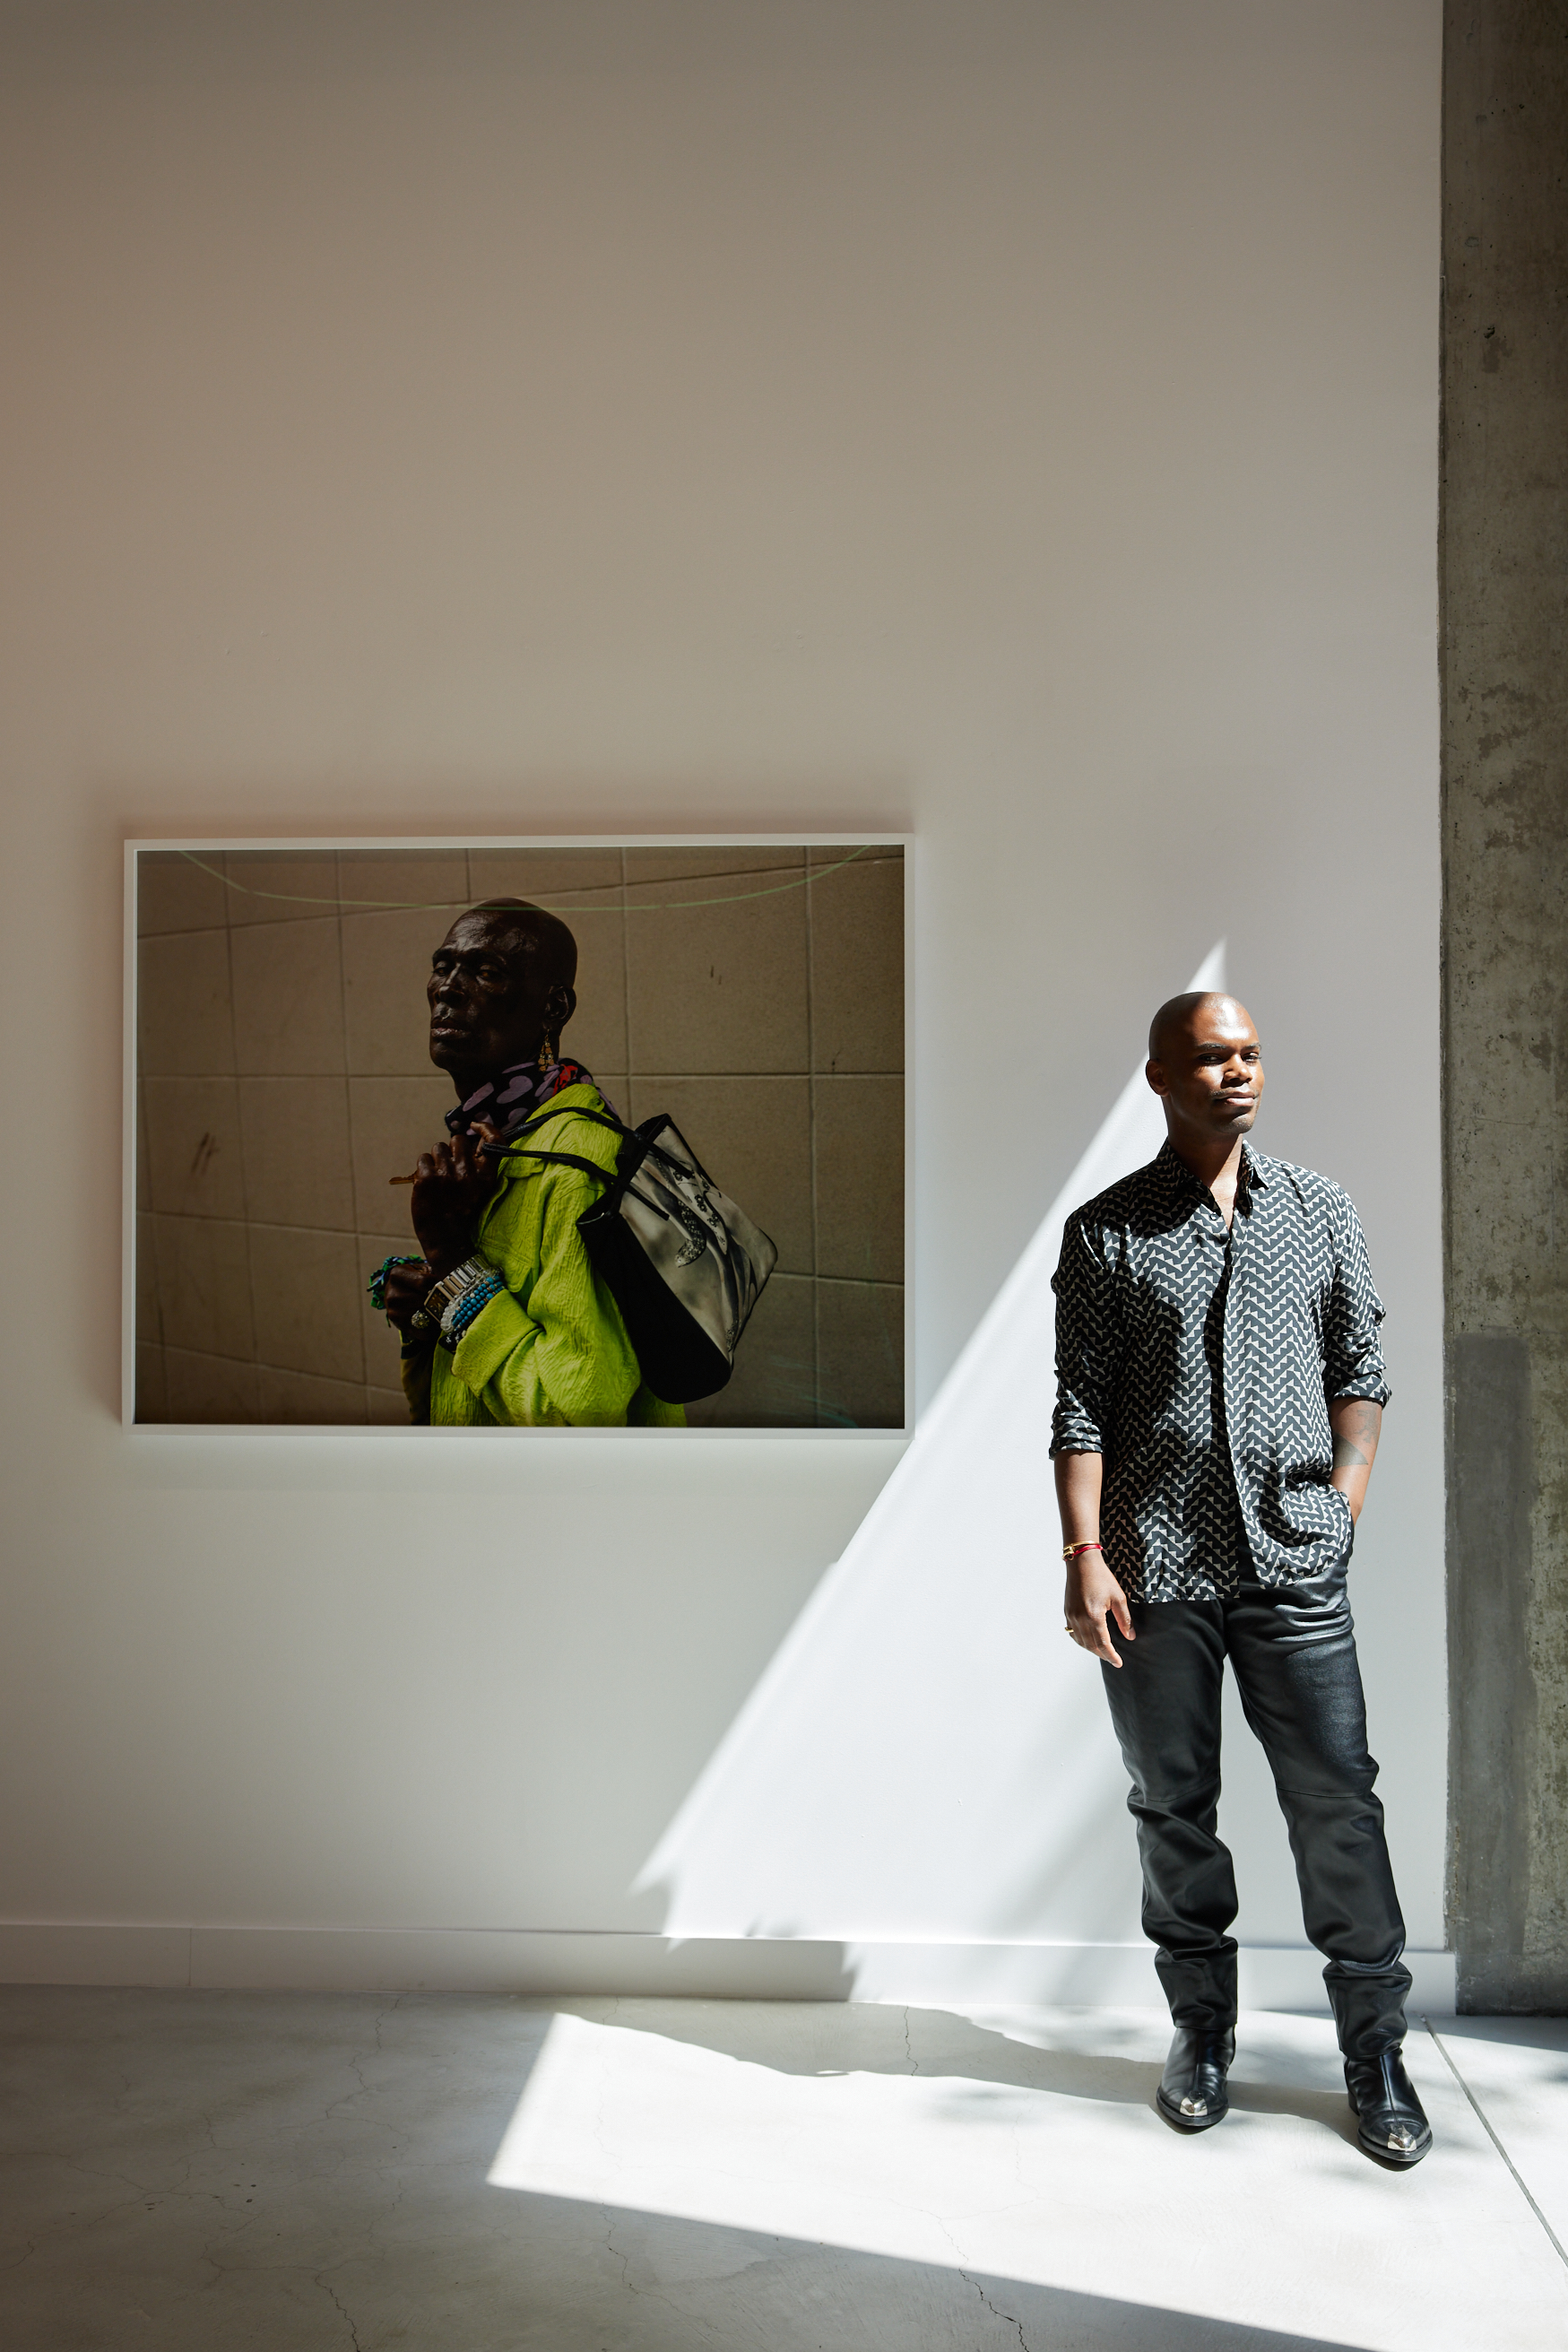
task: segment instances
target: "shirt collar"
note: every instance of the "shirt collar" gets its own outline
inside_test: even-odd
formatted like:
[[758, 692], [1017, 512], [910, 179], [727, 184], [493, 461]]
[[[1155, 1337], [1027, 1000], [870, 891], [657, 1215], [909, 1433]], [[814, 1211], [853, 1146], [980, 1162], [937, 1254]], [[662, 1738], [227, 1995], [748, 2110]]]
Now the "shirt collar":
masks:
[[[1173, 1192], [1184, 1190], [1209, 1202], [1212, 1196], [1174, 1149], [1167, 1137], [1154, 1164]], [[1241, 1148], [1241, 1166], [1239, 1178], [1239, 1193], [1268, 1188], [1268, 1161], [1244, 1139]]]

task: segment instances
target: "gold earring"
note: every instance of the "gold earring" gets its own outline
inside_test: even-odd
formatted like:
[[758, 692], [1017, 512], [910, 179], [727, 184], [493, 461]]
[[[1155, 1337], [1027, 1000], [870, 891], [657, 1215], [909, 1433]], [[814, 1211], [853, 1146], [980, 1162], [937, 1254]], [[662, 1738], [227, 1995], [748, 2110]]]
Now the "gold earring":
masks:
[[541, 1040], [538, 1066], [542, 1071], [548, 1071], [559, 1058], [559, 1041], [552, 1042], [548, 1032]]

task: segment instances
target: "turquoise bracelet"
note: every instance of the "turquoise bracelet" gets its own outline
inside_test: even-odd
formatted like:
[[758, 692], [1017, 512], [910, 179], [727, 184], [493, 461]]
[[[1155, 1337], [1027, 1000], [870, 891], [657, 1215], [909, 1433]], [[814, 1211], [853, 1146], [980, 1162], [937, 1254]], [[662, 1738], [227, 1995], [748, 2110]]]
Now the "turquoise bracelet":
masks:
[[503, 1292], [505, 1286], [499, 1275], [493, 1273], [465, 1292], [442, 1322], [441, 1343], [450, 1350], [455, 1350], [467, 1328], [491, 1301]]

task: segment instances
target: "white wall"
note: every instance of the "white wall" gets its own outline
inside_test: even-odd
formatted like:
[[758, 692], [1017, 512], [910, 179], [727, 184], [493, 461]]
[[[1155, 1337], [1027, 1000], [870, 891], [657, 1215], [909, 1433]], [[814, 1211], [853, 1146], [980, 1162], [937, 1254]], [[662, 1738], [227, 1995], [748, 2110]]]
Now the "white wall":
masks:
[[[6, 339], [3, 943], [8, 1067], [5, 1628], [0, 1660], [0, 1908], [10, 1919], [597, 1929], [677, 1925], [704, 1767], [898, 1460], [897, 1442], [410, 1441], [386, 1432], [179, 1438], [119, 1428], [120, 853], [123, 835], [912, 828], [917, 856], [915, 1254], [918, 1397], [927, 1405], [1124, 1085], [1148, 1012], [1219, 940], [1270, 1048], [1262, 1145], [1346, 1181], [1368, 1227], [1397, 1392], [1355, 1570], [1374, 1731], [1414, 1942], [1438, 1944], [1443, 1793], [1434, 580], [1438, 12], [1435, 0], [773, 0], [183, 6], [7, 8], [0, 56]], [[999, 1584], [981, 1497], [969, 1555], [915, 1515], [904, 1621], [896, 1547], [834, 1649], [836, 1684], [792, 1685], [800, 1758], [835, 1754], [847, 1709], [883, 1727], [871, 1779], [787, 1773], [767, 1919], [721, 1867], [702, 1881], [706, 1931], [1030, 1938], [1134, 1935], [1134, 1863], [1092, 1672], [1062, 1642], [1042, 1433], [1011, 1480], [1040, 1479], [1039, 1577], [1017, 1539]], [[1243, 1745], [1229, 1792], [1254, 1943], [1300, 1939], [1281, 1832]], [[967, 1467], [961, 1437], [922, 1476]]]

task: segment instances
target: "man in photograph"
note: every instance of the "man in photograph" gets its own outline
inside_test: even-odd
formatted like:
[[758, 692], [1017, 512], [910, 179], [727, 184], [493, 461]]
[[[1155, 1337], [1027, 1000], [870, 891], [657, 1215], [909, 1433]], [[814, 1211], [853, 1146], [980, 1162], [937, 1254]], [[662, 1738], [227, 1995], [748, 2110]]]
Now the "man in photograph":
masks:
[[387, 1313], [403, 1338], [402, 1379], [413, 1421], [439, 1425], [684, 1425], [685, 1413], [648, 1391], [615, 1302], [594, 1273], [576, 1222], [604, 1190], [586, 1170], [550, 1164], [502, 1148], [547, 1107], [559, 1113], [538, 1144], [612, 1171], [619, 1138], [585, 1115], [608, 1109], [588, 1070], [562, 1055], [560, 1034], [576, 1008], [577, 946], [570, 929], [554, 915], [521, 900], [498, 898], [459, 916], [434, 954], [428, 987], [431, 1060], [452, 1078], [457, 1101], [445, 1118], [451, 1138], [420, 1157], [412, 1182], [412, 1221], [423, 1256], [388, 1263], [377, 1278]]
[[1157, 2102], [1176, 2127], [1201, 2131], [1225, 2116], [1237, 2011], [1236, 1887], [1230, 1854], [1218, 1835], [1222, 1673], [1229, 1657], [1249, 1721], [1267, 1753], [1294, 1853], [1308, 1937], [1322, 1952], [1361, 2146], [1387, 2165], [1412, 2166], [1428, 2151], [1432, 2134], [1404, 2065], [1405, 1934], [1385, 1844], [1346, 1589], [1347, 1566], [1388, 1399], [1378, 1328], [1383, 1317], [1354, 1208], [1341, 1188], [1312, 1171], [1260, 1154], [1247, 1142], [1264, 1085], [1259, 1036], [1245, 1008], [1227, 994], [1175, 997], [1154, 1016], [1146, 1078], [1165, 1108], [1168, 1139], [1154, 1161], [1073, 1213], [1056, 1274], [1058, 1399], [1051, 1441], [1067, 1564], [1065, 1631], [1101, 1667], [1131, 1787], [1144, 1878], [1143, 1919], [1176, 2028]]

